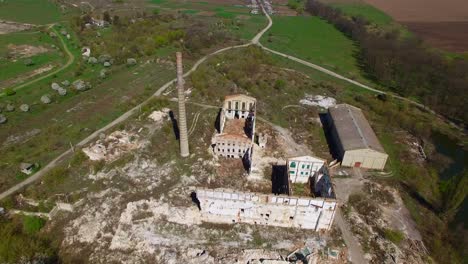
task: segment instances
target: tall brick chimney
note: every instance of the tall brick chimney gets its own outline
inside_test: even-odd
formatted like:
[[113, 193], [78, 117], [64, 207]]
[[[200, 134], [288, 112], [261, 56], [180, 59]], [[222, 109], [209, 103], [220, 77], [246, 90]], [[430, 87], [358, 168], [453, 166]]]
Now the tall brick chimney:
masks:
[[188, 137], [187, 129], [186, 114], [185, 103], [184, 84], [183, 75], [182, 52], [176, 52], [177, 70], [177, 84], [178, 96], [179, 118], [179, 129], [180, 151], [180, 155], [183, 157], [187, 157], [191, 154], [189, 152]]

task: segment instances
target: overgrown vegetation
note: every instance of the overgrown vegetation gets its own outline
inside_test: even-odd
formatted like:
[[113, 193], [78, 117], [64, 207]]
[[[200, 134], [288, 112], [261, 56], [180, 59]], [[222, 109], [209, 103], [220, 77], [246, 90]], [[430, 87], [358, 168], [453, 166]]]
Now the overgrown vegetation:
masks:
[[55, 252], [50, 243], [52, 243], [39, 231], [44, 225], [45, 221], [39, 218], [30, 216], [16, 216], [11, 219], [7, 219], [1, 216], [0, 217], [0, 262], [5, 263], [17, 263], [20, 259], [23, 261], [34, 261], [42, 263], [54, 263], [56, 260]]
[[316, 0], [308, 0], [306, 7], [307, 11], [328, 21], [347, 36], [359, 43], [360, 47], [359, 57], [362, 63], [362, 67], [369, 76], [393, 91], [406, 97], [416, 97], [431, 108], [448, 118], [464, 124], [468, 123], [468, 98], [465, 94], [468, 83], [468, 61], [463, 59], [449, 59], [443, 54], [428, 48], [420, 40], [413, 36], [401, 38], [398, 32], [376, 31], [368, 30], [369, 21], [361, 16], [348, 17], [340, 10], [321, 3]]
[[[465, 60], [457, 59], [452, 60], [437, 52], [429, 49], [412, 36], [401, 37], [397, 32], [393, 32], [369, 30], [369, 22], [361, 16], [347, 16], [341, 11], [314, 0], [308, 0], [306, 7], [309, 12], [325, 19], [349, 37], [360, 44], [359, 57], [368, 76], [392, 90], [406, 97], [416, 97], [433, 109], [445, 116], [463, 123], [467, 122], [467, 98], [464, 94], [468, 81], [466, 75], [468, 64]], [[409, 193], [411, 198], [405, 200], [411, 210], [420, 211], [424, 208], [424, 216], [432, 221], [416, 221], [433, 256], [441, 263], [460, 263], [462, 254], [454, 250], [465, 242], [459, 240], [455, 241], [457, 236], [451, 234], [447, 227], [454, 214], [466, 196], [466, 184], [462, 176], [454, 177], [448, 182], [439, 180], [440, 164], [435, 157], [429, 157], [429, 166], [422, 166], [415, 163], [403, 162], [408, 156], [405, 149], [384, 138], [383, 142], [391, 157], [390, 165], [395, 175], [405, 191]], [[441, 129], [432, 116], [417, 110], [410, 110], [406, 103], [398, 103], [398, 108], [390, 107], [389, 98], [374, 99], [357, 95], [355, 99], [359, 106], [377, 115], [376, 119], [386, 119], [386, 126], [377, 129], [382, 131], [390, 126], [400, 127], [418, 137], [430, 141], [432, 135]], [[393, 138], [388, 131], [383, 133]], [[417, 212], [413, 212], [413, 217], [417, 217]], [[447, 247], [441, 248], [442, 243]]]
[[73, 18], [72, 24], [84, 43], [89, 46], [95, 55], [109, 55], [114, 59], [116, 63], [124, 63], [127, 58], [136, 58], [152, 56], [168, 48], [179, 49], [184, 49], [194, 55], [199, 55], [201, 51], [220, 43], [232, 41], [233, 37], [222, 23], [212, 23], [215, 21], [197, 19], [183, 14], [160, 13], [149, 15], [143, 12], [136, 18], [114, 16], [108, 15], [108, 21], [112, 28], [103, 29], [98, 31], [101, 37], [96, 37], [96, 30], [85, 25], [92, 23], [92, 17], [88, 15]]

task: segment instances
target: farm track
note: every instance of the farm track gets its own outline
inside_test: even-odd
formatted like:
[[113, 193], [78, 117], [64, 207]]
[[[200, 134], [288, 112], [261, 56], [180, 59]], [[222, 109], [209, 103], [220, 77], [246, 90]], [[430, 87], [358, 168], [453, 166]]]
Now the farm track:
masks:
[[[49, 28], [56, 34], [58, 38], [59, 38], [64, 50], [68, 57], [68, 62], [67, 60], [66, 64], [52, 72], [29, 81], [14, 87], [13, 88], [14, 91], [17, 91], [27, 86], [31, 85], [40, 81], [44, 79], [59, 73], [67, 68], [74, 63], [75, 59], [75, 56], [71, 53], [62, 36], [53, 28], [52, 24]], [[4, 96], [5, 94], [4, 93], [0, 93], [0, 97]]]
[[[99, 134], [103, 133], [116, 125], [121, 123], [136, 113], [144, 106], [150, 102], [153, 98], [159, 96], [168, 88], [176, 82], [176, 77], [162, 86], [152, 95], [144, 101], [123, 114], [105, 126], [99, 129], [75, 145], [75, 147], [82, 147], [84, 146], [99, 136]], [[7, 190], [1, 193], [0, 194], [0, 200], [1, 200], [18, 191], [30, 184], [38, 180], [74, 152], [72, 149], [69, 149], [50, 162], [44, 167], [28, 178], [21, 182], [11, 187]], [[184, 79], [194, 72], [204, 61], [213, 56], [229, 50], [247, 47], [254, 44], [254, 41], [258, 41], [261, 37], [271, 26], [271, 20], [267, 27], [259, 33], [249, 42], [245, 44], [226, 47], [213, 52], [203, 57], [196, 62], [189, 71], [188, 71], [183, 75]], [[72, 57], [73, 59], [69, 61], [66, 66], [67, 67], [74, 61], [74, 56], [66, 49]], [[55, 72], [39, 78], [43, 79], [55, 73]], [[63, 44], [65, 44], [62, 39], [61, 38]], [[35, 80], [34, 82], [40, 80]]]
[[[334, 77], [350, 83], [362, 88], [378, 94], [386, 94], [401, 100], [406, 101], [414, 105], [422, 108], [445, 120], [434, 112], [424, 105], [403, 97], [399, 96], [375, 89], [345, 77], [335, 72], [326, 69], [317, 65], [283, 53], [266, 48], [259, 42], [264, 33], [268, 31], [274, 23], [271, 18], [266, 12], [260, 0], [260, 5], [264, 14], [268, 19], [268, 25], [255, 36], [249, 43], [223, 48], [204, 56], [195, 63], [192, 68], [183, 75], [185, 78], [195, 71], [204, 61], [213, 56], [229, 50], [247, 47], [253, 45], [257, 45], [267, 51], [294, 61]], [[155, 93], [145, 100], [105, 126], [99, 129], [78, 143], [75, 147], [82, 147], [98, 137], [98, 135], [104, 132], [127, 119], [137, 112], [152, 99], [161, 95], [165, 90], [176, 82], [176, 79], [172, 79], [158, 89]], [[356, 263], [367, 263], [364, 257], [362, 249], [360, 245], [350, 231], [339, 210], [336, 216], [335, 222], [341, 230], [344, 239], [349, 248], [350, 258]], [[1, 200], [18, 191], [30, 184], [38, 180], [67, 157], [73, 153], [72, 149], [69, 149], [53, 160], [43, 168], [30, 177], [0, 194], [0, 200]], [[64, 41], [58, 34], [66, 52], [70, 58], [66, 65], [52, 73], [15, 88], [15, 90], [19, 89], [27, 85], [34, 83], [57, 73], [66, 68], [74, 62], [75, 58], [68, 49]], [[51, 29], [56, 33], [55, 29]]]

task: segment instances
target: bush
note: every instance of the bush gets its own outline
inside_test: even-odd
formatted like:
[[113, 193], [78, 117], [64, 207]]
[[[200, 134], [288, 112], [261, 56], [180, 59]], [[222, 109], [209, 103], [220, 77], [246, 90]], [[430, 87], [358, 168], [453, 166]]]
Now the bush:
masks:
[[7, 96], [11, 96], [17, 93], [11, 88], [6, 88], [4, 91], [4, 92]]
[[23, 219], [23, 232], [26, 234], [31, 235], [35, 234], [44, 226], [46, 222], [44, 219], [34, 216], [24, 216]]
[[400, 231], [398, 230], [387, 229], [385, 229], [383, 230], [385, 238], [391, 241], [397, 245], [398, 245], [405, 239], [405, 235]]

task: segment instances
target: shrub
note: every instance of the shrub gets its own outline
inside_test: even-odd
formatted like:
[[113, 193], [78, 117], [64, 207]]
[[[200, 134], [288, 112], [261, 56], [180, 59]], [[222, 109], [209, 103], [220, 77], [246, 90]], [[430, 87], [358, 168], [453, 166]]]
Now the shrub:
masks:
[[4, 91], [7, 96], [10, 96], [16, 94], [16, 92], [11, 88], [6, 88]]
[[23, 232], [26, 234], [31, 235], [35, 234], [44, 226], [46, 222], [44, 219], [34, 216], [24, 216], [23, 219]]
[[405, 236], [401, 231], [397, 230], [387, 229], [385, 229], [383, 230], [385, 238], [391, 241], [397, 245], [398, 245], [404, 240]]

